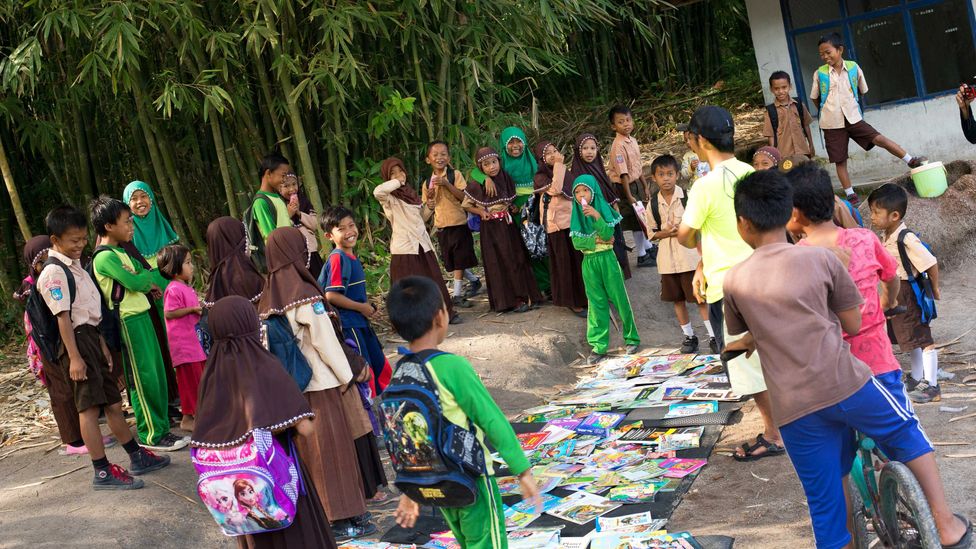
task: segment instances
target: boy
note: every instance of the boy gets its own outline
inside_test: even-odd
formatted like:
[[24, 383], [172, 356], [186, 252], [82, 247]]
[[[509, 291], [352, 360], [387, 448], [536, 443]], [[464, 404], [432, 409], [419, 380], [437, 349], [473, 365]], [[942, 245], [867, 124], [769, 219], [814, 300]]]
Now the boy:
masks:
[[819, 109], [820, 127], [823, 131], [829, 161], [835, 164], [838, 177], [849, 201], [855, 206], [860, 200], [854, 192], [847, 167], [848, 151], [848, 141], [853, 140], [865, 151], [872, 149], [875, 145], [880, 146], [896, 157], [901, 159], [911, 168], [916, 168], [928, 160], [922, 156], [913, 157], [900, 146], [883, 135], [863, 120], [858, 97], [869, 91], [863, 72], [857, 63], [843, 60], [845, 48], [841, 37], [837, 32], [821, 37], [818, 43], [819, 55], [825, 63], [813, 75], [810, 99], [817, 104]]
[[[694, 274], [701, 257], [696, 249], [690, 249], [680, 245], [675, 237], [687, 201], [684, 190], [676, 185], [679, 168], [677, 160], [668, 154], [657, 157], [651, 164], [652, 180], [660, 189], [650, 197], [646, 223], [649, 231], [654, 231], [650, 238], [658, 243], [657, 266], [661, 279], [661, 301], [673, 303], [676, 316], [685, 338], [680, 349], [684, 355], [698, 352], [699, 343], [691, 324], [686, 303], [697, 303], [692, 286]], [[713, 354], [720, 352], [712, 328], [708, 321], [708, 305], [700, 303], [698, 308], [709, 335], [709, 346]]]
[[639, 144], [631, 135], [634, 125], [631, 108], [621, 105], [616, 105], [610, 109], [608, 116], [611, 128], [616, 134], [610, 149], [610, 162], [607, 167], [607, 173], [613, 183], [617, 184], [618, 194], [622, 199], [619, 203], [619, 211], [622, 217], [621, 228], [632, 232], [638, 256], [637, 267], [654, 266], [654, 256], [647, 253], [653, 249], [652, 243], [647, 240], [645, 230], [635, 211], [635, 204], [639, 202], [643, 203], [649, 194], [649, 190], [643, 175]]
[[689, 140], [691, 136], [689, 129], [689, 124], [685, 123], [676, 124], [677, 131], [681, 133], [685, 143], [689, 145], [689, 150], [683, 155], [681, 165], [681, 176], [685, 178], [689, 183], [689, 185], [693, 184], [698, 178], [705, 175], [710, 171], [710, 167], [707, 162], [700, 160], [697, 154], [690, 147]]
[[327, 258], [319, 278], [319, 284], [324, 289], [326, 298], [331, 305], [337, 309], [343, 328], [343, 339], [352, 340], [360, 354], [369, 362], [372, 373], [371, 388], [374, 396], [380, 394], [389, 382], [392, 369], [384, 354], [382, 346], [369, 321], [376, 313], [377, 308], [368, 301], [365, 272], [362, 263], [353, 253], [358, 239], [358, 230], [352, 212], [341, 206], [329, 208], [321, 215], [321, 227], [335, 247]]
[[[891, 317], [890, 327], [903, 352], [911, 352], [911, 374], [904, 379], [909, 392], [909, 398], [918, 403], [937, 402], [941, 400], [941, 392], [938, 382], [938, 356], [929, 326], [921, 322], [921, 312], [908, 279], [899, 250], [898, 241], [903, 232], [909, 231], [904, 222], [908, 201], [907, 191], [896, 185], [888, 183], [878, 188], [869, 195], [868, 200], [871, 211], [872, 227], [883, 232], [885, 249], [896, 260], [898, 277], [901, 282], [896, 302], [908, 308], [905, 313]], [[908, 232], [903, 239], [906, 256], [915, 277], [922, 272], [927, 273], [931, 281], [935, 299], [940, 299], [938, 262], [935, 257], [914, 233]]]
[[932, 447], [911, 410], [903, 407], [871, 374], [869, 367], [851, 355], [842, 333], [857, 334], [861, 326], [861, 295], [844, 266], [830, 250], [814, 246], [794, 246], [787, 243], [785, 227], [791, 216], [793, 200], [789, 182], [780, 173], [765, 171], [752, 174], [737, 184], [734, 201], [738, 232], [756, 252], [729, 271], [724, 280], [726, 322], [730, 334], [750, 333], [744, 338], [727, 346], [727, 350], [759, 351], [773, 406], [773, 414], [805, 492], [818, 548], [839, 548], [850, 544], [844, 484], [854, 458], [853, 429], [865, 433], [890, 451], [889, 457], [908, 465], [927, 496], [944, 547], [970, 547], [969, 521], [953, 515], [947, 505]]
[[[523, 498], [539, 506], [540, 496], [528, 462], [510, 425], [468, 361], [456, 355], [444, 353], [433, 357], [426, 364], [436, 381], [444, 417], [456, 425], [467, 429], [472, 422], [484, 449], [487, 472], [477, 480], [478, 494], [476, 503], [462, 508], [443, 508], [441, 512], [461, 546], [470, 549], [507, 549], [507, 539], [502, 504], [488, 450], [484, 443], [485, 438], [498, 450], [513, 475], [517, 474]], [[411, 276], [400, 280], [393, 285], [387, 298], [387, 308], [391, 322], [399, 335], [409, 342], [409, 352], [416, 353], [435, 348], [445, 340], [448, 324], [448, 313], [439, 290], [433, 281], [424, 277]], [[413, 528], [419, 514], [419, 505], [402, 494], [395, 516], [400, 527]]]
[[[280, 194], [281, 187], [287, 176], [294, 177], [289, 161], [279, 153], [270, 153], [261, 160], [259, 175], [261, 179], [260, 189], [256, 192], [252, 205], [253, 215], [257, 222], [262, 239], [267, 240], [269, 234], [276, 228], [292, 226], [291, 218], [293, 214]], [[297, 201], [293, 208], [297, 213]]]
[[127, 367], [129, 395], [136, 418], [140, 443], [153, 450], [166, 451], [178, 450], [188, 445], [188, 437], [178, 438], [171, 433], [168, 413], [168, 389], [162, 356], [150, 316], [150, 304], [146, 294], [151, 292], [155, 300], [160, 291], [153, 281], [152, 274], [135, 261], [121, 248], [121, 244], [131, 241], [134, 230], [129, 207], [119, 200], [101, 196], [91, 202], [91, 221], [103, 244], [94, 251], [91, 267], [106, 303], [120, 319], [124, 360]]
[[792, 96], [792, 85], [790, 75], [783, 71], [774, 71], [769, 78], [770, 89], [774, 96], [774, 102], [766, 106], [763, 134], [768, 138], [768, 144], [778, 150], [783, 158], [801, 155], [812, 159], [814, 152], [814, 145], [810, 125], [813, 118], [800, 101]]
[[[480, 279], [469, 270], [479, 264], [475, 254], [473, 237], [467, 223], [467, 213], [461, 206], [466, 186], [466, 182], [460, 171], [452, 167], [449, 147], [447, 143], [439, 140], [431, 142], [428, 146], [425, 160], [432, 170], [431, 176], [422, 182], [421, 201], [434, 211], [434, 225], [437, 229], [437, 237], [444, 269], [453, 273], [452, 299], [454, 307], [468, 308], [473, 305], [466, 298], [475, 296], [482, 287]], [[466, 292], [462, 290], [463, 280], [468, 280], [468, 288]]]
[[[171, 462], [169, 457], [156, 455], [142, 448], [133, 438], [122, 412], [122, 399], [112, 371], [114, 367], [109, 350], [98, 329], [102, 314], [102, 303], [98, 288], [91, 276], [81, 265], [81, 256], [87, 241], [87, 221], [81, 212], [71, 206], [61, 206], [47, 214], [46, 223], [52, 246], [36, 284], [35, 291], [40, 291], [46, 305], [57, 321], [60, 339], [58, 359], [56, 365], [69, 380], [79, 417], [81, 435], [92, 461], [95, 472], [92, 483], [95, 490], [121, 489], [125, 490], [143, 488], [143, 480], [133, 478], [130, 474], [139, 475], [165, 467]], [[130, 457], [130, 471], [108, 462], [98, 421], [100, 411], [104, 411], [108, 425]]]

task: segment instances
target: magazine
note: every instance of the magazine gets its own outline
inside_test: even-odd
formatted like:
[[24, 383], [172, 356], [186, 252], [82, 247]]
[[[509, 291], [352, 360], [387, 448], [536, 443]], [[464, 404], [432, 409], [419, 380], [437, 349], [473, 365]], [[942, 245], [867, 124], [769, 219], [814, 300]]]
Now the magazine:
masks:
[[585, 524], [619, 507], [620, 504], [611, 502], [605, 498], [585, 492], [577, 492], [564, 498], [561, 504], [547, 513], [553, 516], [577, 524]]
[[585, 418], [576, 429], [576, 432], [586, 435], [607, 436], [610, 430], [622, 421], [626, 416], [624, 414], [609, 412], [594, 412]]
[[693, 459], [673, 458], [661, 462], [658, 466], [667, 470], [663, 476], [673, 478], [682, 478], [696, 472], [707, 464], [707, 459]]
[[508, 533], [508, 545], [509, 549], [559, 549], [560, 545], [560, 527], [551, 527], [549, 528], [535, 528], [516, 531]]
[[506, 520], [506, 527], [510, 529], [519, 529], [525, 527], [539, 517], [543, 513], [559, 505], [562, 498], [549, 494], [541, 494], [541, 513], [536, 513], [535, 507], [524, 500], [512, 506], [504, 506], [504, 513]]
[[533, 450], [535, 449], [546, 440], [549, 434], [545, 432], [533, 432], [529, 433], [522, 433], [516, 435], [520, 443], [523, 450]]
[[653, 500], [657, 491], [657, 487], [655, 483], [640, 483], [638, 484], [627, 484], [618, 486], [611, 488], [607, 497], [614, 502], [625, 503], [630, 504], [648, 502]]
[[618, 531], [638, 526], [648, 525], [655, 522], [649, 511], [644, 512], [614, 517], [601, 517], [596, 520], [596, 532], [614, 531]]

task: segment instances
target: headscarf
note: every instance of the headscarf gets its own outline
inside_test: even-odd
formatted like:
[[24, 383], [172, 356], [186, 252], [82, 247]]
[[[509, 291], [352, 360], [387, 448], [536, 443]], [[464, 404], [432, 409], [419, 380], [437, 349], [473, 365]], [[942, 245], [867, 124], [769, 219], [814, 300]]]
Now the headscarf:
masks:
[[[389, 194], [394, 197], [409, 205], [421, 206], [421, 198], [413, 187], [409, 183], [405, 182], [398, 188]], [[382, 162], [380, 170], [381, 177], [384, 182], [392, 180], [392, 171], [394, 167], [399, 167], [406, 175], [406, 169], [404, 163], [399, 158], [393, 157], [389, 157]]]
[[[499, 140], [499, 149], [502, 168], [511, 178], [515, 183], [517, 195], [532, 195], [533, 187], [533, 179], [537, 169], [536, 159], [530, 153], [527, 138], [522, 130], [511, 125], [502, 131]], [[518, 157], [512, 157], [507, 153], [507, 144], [514, 139], [519, 140], [523, 146], [523, 153]]]
[[13, 294], [14, 298], [23, 302], [27, 297], [35, 280], [35, 268], [40, 262], [41, 257], [43, 253], [51, 248], [50, 236], [46, 235], [37, 235], [28, 240], [25, 244], [23, 251], [23, 257], [26, 268], [26, 275], [19, 290]]
[[270, 233], [266, 246], [266, 259], [269, 273], [262, 296], [258, 304], [258, 310], [262, 317], [279, 314], [303, 304], [324, 300], [323, 291], [307, 267], [308, 255], [306, 241], [299, 229], [292, 227], [277, 228]]
[[[592, 201], [589, 205], [599, 213], [603, 221], [612, 227], [621, 222], [621, 215], [608, 204], [596, 180], [592, 175], [585, 174], [579, 176], [574, 180], [573, 188], [582, 185], [590, 189], [592, 193]], [[583, 213], [583, 206], [574, 198], [570, 230], [571, 238], [594, 238], [597, 232], [596, 221]]]
[[135, 191], [143, 191], [149, 196], [151, 207], [145, 217], [132, 216], [135, 228], [133, 242], [141, 254], [146, 257], [154, 257], [159, 250], [168, 245], [176, 242], [180, 239], [158, 206], [154, 193], [147, 183], [137, 180], [129, 183], [125, 188], [123, 194], [123, 200], [127, 205]]
[[493, 198], [488, 196], [484, 187], [484, 174], [480, 168], [482, 161], [490, 158], [499, 156], [495, 150], [489, 147], [483, 147], [476, 153], [476, 168], [472, 173], [471, 179], [475, 184], [468, 184], [464, 191], [465, 195], [479, 205], [486, 208], [504, 202], [512, 202], [516, 196], [516, 185], [508, 173], [503, 169], [497, 174], [491, 177], [496, 189], [496, 194]]
[[605, 169], [603, 160], [598, 151], [596, 158], [588, 164], [582, 160], [581, 151], [582, 144], [587, 140], [593, 140], [599, 148], [599, 141], [593, 133], [583, 133], [577, 137], [573, 147], [574, 155], [571, 169], [566, 176], [566, 185], [570, 185], [569, 196], [572, 197], [572, 183], [581, 175], [588, 174], [593, 176], [597, 182], [607, 202], [612, 205], [620, 200]]
[[247, 299], [239, 296], [229, 296], [219, 300], [209, 312], [208, 325], [214, 341], [199, 387], [199, 401], [191, 443], [195, 446], [217, 448], [241, 444], [254, 429], [280, 430], [293, 426], [302, 419], [314, 416], [301, 390], [276, 357], [262, 346], [260, 339], [260, 324], [253, 306]]
[[209, 308], [224, 297], [237, 295], [246, 299], [255, 304], [262, 295], [265, 280], [246, 253], [247, 245], [245, 228], [241, 220], [225, 216], [216, 219], [208, 226], [206, 235], [210, 265], [210, 277], [204, 305]]
[[753, 156], [753, 159], [760, 154], [764, 155], [773, 161], [774, 165], [773, 166], [775, 169], [779, 165], [782, 159], [780, 151], [776, 148], [772, 146], [764, 146], [758, 149], [757, 149]]

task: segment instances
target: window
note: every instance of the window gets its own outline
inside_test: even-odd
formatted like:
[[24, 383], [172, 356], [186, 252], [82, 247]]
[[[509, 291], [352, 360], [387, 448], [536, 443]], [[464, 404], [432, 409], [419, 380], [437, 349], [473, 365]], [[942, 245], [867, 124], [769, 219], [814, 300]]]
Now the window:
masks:
[[801, 98], [808, 98], [814, 71], [823, 64], [816, 49], [820, 37], [836, 32], [843, 37], [845, 44], [845, 58], [856, 61], [863, 69], [870, 92], [863, 96], [863, 106], [870, 107], [901, 101], [923, 99], [955, 90], [963, 82], [970, 82], [976, 75], [976, 45], [971, 0], [781, 0], [795, 69], [796, 91]]

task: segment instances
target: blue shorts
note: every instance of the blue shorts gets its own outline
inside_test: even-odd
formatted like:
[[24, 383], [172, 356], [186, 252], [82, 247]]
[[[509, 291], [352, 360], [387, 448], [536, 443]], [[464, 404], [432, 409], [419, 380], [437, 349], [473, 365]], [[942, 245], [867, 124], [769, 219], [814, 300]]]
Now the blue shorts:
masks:
[[847, 528], [847, 506], [842, 483], [852, 466], [855, 453], [854, 430], [860, 431], [875, 440], [892, 460], [908, 462], [933, 451], [931, 444], [910, 407], [905, 406], [877, 378], [873, 378], [854, 394], [841, 402], [809, 414], [781, 427], [785, 447], [804, 489], [818, 549], [832, 549], [845, 547], [852, 540]]

